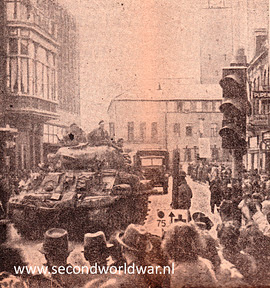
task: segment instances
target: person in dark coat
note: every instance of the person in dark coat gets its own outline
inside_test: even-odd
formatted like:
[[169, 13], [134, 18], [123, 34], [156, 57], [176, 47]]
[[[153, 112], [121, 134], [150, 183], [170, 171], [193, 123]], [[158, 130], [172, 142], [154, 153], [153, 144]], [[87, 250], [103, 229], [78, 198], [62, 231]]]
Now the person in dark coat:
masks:
[[[125, 232], [119, 232], [115, 238], [122, 247], [122, 254], [124, 258], [127, 265], [130, 266], [135, 265], [133, 266], [144, 267], [145, 265], [145, 256], [149, 254], [153, 248], [148, 233], [143, 226], [135, 224], [131, 224], [126, 228]], [[85, 288], [94, 288], [98, 287], [109, 288], [123, 288], [132, 287], [143, 288], [147, 288], [151, 287], [151, 283], [146, 274], [136, 273], [132, 273], [126, 274], [122, 272], [113, 275], [103, 274], [88, 282], [85, 286]]]
[[99, 127], [96, 129], [95, 129], [88, 134], [87, 139], [90, 146], [98, 146], [107, 145], [111, 146], [112, 143], [108, 133], [104, 128], [104, 122], [102, 119], [99, 123]]
[[186, 178], [186, 174], [184, 171], [180, 171], [179, 173], [178, 180], [178, 190], [177, 188], [174, 192], [173, 190], [172, 201], [172, 205], [171, 205], [173, 209], [184, 209], [189, 210], [191, 206], [191, 199], [193, 195], [191, 189], [187, 183]]
[[211, 193], [210, 204], [211, 208], [211, 212], [214, 213], [215, 205], [218, 207], [220, 206], [222, 199], [221, 181], [218, 175], [219, 174], [212, 174], [212, 176], [210, 180], [209, 181], [210, 183], [209, 188]]

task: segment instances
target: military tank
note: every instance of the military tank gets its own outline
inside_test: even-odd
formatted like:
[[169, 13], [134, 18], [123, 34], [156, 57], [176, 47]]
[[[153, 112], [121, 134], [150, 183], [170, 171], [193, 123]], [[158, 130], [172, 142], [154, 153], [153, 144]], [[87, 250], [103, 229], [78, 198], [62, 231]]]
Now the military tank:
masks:
[[150, 194], [154, 194], [151, 181], [141, 180], [132, 170], [132, 166], [126, 164], [127, 157], [115, 148], [106, 146], [92, 147], [85, 144], [74, 147], [61, 147], [54, 155], [49, 155], [47, 164], [41, 167], [41, 172], [33, 175], [20, 194], [11, 198], [9, 202], [9, 217], [20, 234], [27, 239], [37, 239], [42, 238], [45, 231], [50, 228], [57, 227], [67, 229], [70, 239], [81, 239], [85, 233], [101, 230], [109, 237], [115, 230], [124, 229], [131, 223], [143, 224], [147, 214], [148, 206], [148, 198]]

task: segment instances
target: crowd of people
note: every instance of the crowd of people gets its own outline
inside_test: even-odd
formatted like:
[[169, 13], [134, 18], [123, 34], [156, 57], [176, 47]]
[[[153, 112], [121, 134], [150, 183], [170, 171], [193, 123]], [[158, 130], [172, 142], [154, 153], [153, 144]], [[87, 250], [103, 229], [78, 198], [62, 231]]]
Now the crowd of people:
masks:
[[[125, 231], [115, 232], [107, 242], [105, 234], [101, 231], [85, 234], [83, 248], [75, 252], [87, 261], [89, 269], [95, 265], [102, 267], [114, 267], [113, 273], [101, 273], [100, 267], [95, 273], [72, 273], [74, 266], [68, 261], [71, 252], [75, 258], [72, 245], [68, 241], [68, 234], [66, 230], [59, 228], [51, 228], [45, 233], [43, 242], [38, 251], [44, 255], [46, 261], [45, 265], [50, 272], [59, 271], [57, 267], [62, 267], [62, 273], [37, 274], [25, 273], [17, 276], [14, 272], [14, 266], [19, 265], [24, 266], [28, 264], [23, 257], [20, 249], [9, 247], [9, 243], [5, 237], [1, 237], [0, 253], [0, 287], [80, 287], [91, 288], [100, 287], [104, 288], [125, 287], [166, 288], [195, 287], [264, 287], [269, 286], [270, 280], [270, 226], [259, 202], [253, 202], [253, 206], [249, 203], [243, 203], [240, 210], [247, 220], [246, 225], [242, 226], [234, 219], [229, 219], [228, 210], [222, 212], [222, 223], [217, 226], [217, 238], [213, 237], [211, 231], [215, 226], [211, 220], [203, 212], [197, 212], [192, 215], [192, 219], [189, 223], [179, 222], [172, 224], [166, 229], [161, 237], [150, 233], [143, 226], [136, 224], [130, 224]], [[125, 273], [123, 266], [138, 267], [131, 273]], [[1, 236], [3, 235], [4, 225], [1, 225]], [[11, 286], [17, 282], [17, 286]]]
[[217, 226], [217, 236], [224, 258], [235, 266], [244, 278], [247, 284], [254, 286], [258, 285], [265, 286], [270, 286], [269, 270], [270, 262], [270, 176], [266, 174], [260, 174], [257, 169], [250, 171], [243, 169], [241, 178], [236, 179], [232, 177], [232, 169], [223, 165], [198, 164], [189, 165], [188, 173], [193, 180], [203, 183], [209, 183], [209, 188], [211, 193], [210, 202], [211, 212], [214, 213], [216, 208], [220, 216], [222, 223]]

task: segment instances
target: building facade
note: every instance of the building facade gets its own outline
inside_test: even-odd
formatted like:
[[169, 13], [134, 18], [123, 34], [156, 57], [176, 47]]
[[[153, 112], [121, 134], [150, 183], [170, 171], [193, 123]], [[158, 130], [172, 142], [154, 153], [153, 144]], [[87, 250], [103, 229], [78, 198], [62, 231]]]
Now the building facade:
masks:
[[[66, 76], [68, 70], [70, 74], [77, 73], [78, 68], [70, 69], [71, 65], [78, 66], [77, 54], [68, 53], [77, 42], [73, 32], [77, 29], [75, 23], [65, 10], [52, 0], [1, 0], [1, 20], [0, 25], [2, 33], [0, 33], [1, 67], [1, 102], [2, 106], [1, 117], [1, 126], [8, 125], [18, 130], [16, 141], [15, 159], [13, 165], [19, 169], [29, 169], [44, 161], [44, 148], [56, 142], [58, 134], [62, 134], [69, 123], [63, 119], [78, 119], [79, 113], [79, 78], [77, 74], [72, 78]], [[64, 106], [64, 102], [69, 102], [71, 107]], [[74, 89], [69, 93], [65, 92], [69, 89]], [[75, 28], [70, 29], [70, 25]]]
[[250, 63], [248, 69], [248, 75], [250, 91], [250, 99], [252, 106], [252, 114], [248, 121], [248, 153], [246, 159], [246, 164], [247, 168], [252, 170], [257, 169], [265, 172], [270, 173], [270, 152], [268, 142], [266, 138], [267, 134], [269, 132], [270, 96], [270, 88], [269, 65], [269, 59], [268, 52], [269, 48], [267, 32], [266, 29], [257, 29], [255, 32], [256, 48], [254, 57]]
[[172, 153], [176, 148], [180, 153], [181, 162], [185, 162], [196, 161], [200, 155], [200, 139], [206, 139], [209, 144], [209, 161], [228, 161], [228, 156], [221, 148], [221, 138], [218, 133], [222, 122], [222, 115], [219, 110], [222, 99], [220, 85], [198, 85], [179, 85], [178, 89], [170, 90], [149, 90], [142, 92], [124, 94], [112, 100], [108, 110], [109, 117], [110, 121], [109, 126], [109, 132], [111, 137], [116, 139], [123, 138], [125, 142], [125, 147], [135, 152], [140, 149], [151, 148], [166, 148], [172, 157]]

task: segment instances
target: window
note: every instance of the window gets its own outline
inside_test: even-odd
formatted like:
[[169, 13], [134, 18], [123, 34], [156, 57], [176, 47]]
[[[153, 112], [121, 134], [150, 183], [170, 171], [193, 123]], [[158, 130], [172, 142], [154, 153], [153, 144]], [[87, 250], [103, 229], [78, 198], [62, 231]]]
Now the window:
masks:
[[134, 140], [134, 122], [128, 122], [128, 140], [129, 142], [133, 142]]
[[190, 136], [188, 137], [192, 136], [192, 126], [186, 126], [186, 136]]
[[141, 158], [141, 165], [145, 167], [146, 166], [162, 166], [163, 164], [163, 158]]
[[158, 131], [157, 122], [153, 122], [151, 125], [151, 138], [152, 142], [157, 142], [158, 140]]
[[21, 42], [21, 54], [26, 55], [28, 55], [28, 41], [24, 39], [22, 39]]
[[140, 123], [140, 141], [143, 142], [145, 141], [146, 137], [146, 124], [147, 123], [144, 122]]
[[186, 148], [185, 151], [185, 161], [190, 162], [192, 160], [191, 157], [191, 148]]
[[177, 107], [177, 109], [176, 107], [177, 112], [182, 112], [183, 110], [183, 102], [181, 101], [177, 101], [176, 103]]
[[9, 53], [12, 54], [18, 54], [18, 39], [16, 38], [10, 38], [9, 41]]
[[61, 127], [45, 124], [44, 125], [44, 130], [43, 137], [44, 143], [58, 144], [58, 138], [62, 138], [62, 137], [64, 133], [64, 129]]
[[211, 156], [212, 160], [218, 160], [219, 158], [219, 152], [217, 147], [216, 146], [215, 144], [211, 149]]
[[208, 110], [208, 106], [209, 108], [208, 103], [208, 101], [202, 101], [202, 110], [203, 112], [207, 112]]
[[191, 105], [190, 101], [185, 101], [183, 102], [184, 106], [184, 108], [183, 106], [184, 110], [183, 108], [184, 112], [190, 112], [191, 106]]
[[216, 103], [217, 105], [216, 101], [212, 101], [212, 111], [215, 112], [216, 112], [217, 108], [217, 107]]
[[218, 135], [218, 125], [216, 123], [212, 123], [211, 126], [211, 134], [210, 132], [211, 137], [217, 137]]
[[257, 99], [253, 99], [253, 108], [254, 112], [252, 112], [256, 115], [259, 114], [259, 101], [261, 100]]
[[111, 138], [114, 138], [115, 136], [115, 124], [112, 122], [110, 122], [109, 125], [109, 133]]
[[180, 137], [180, 123], [174, 123], [173, 127], [173, 131], [176, 136]]
[[197, 102], [195, 101], [191, 101], [190, 104], [190, 108], [192, 112], [197, 112]]
[[16, 18], [17, 4], [16, 2], [16, 6], [14, 2], [6, 2], [7, 20], [12, 20]]
[[29, 93], [29, 59], [27, 58], [21, 58], [21, 92], [24, 93]]
[[18, 58], [16, 57], [11, 57], [10, 60], [9, 76], [10, 80], [9, 83], [11, 92], [18, 92]]
[[262, 100], [262, 104], [261, 109], [262, 109], [261, 114], [262, 114], [266, 115], [270, 113], [270, 100]]

